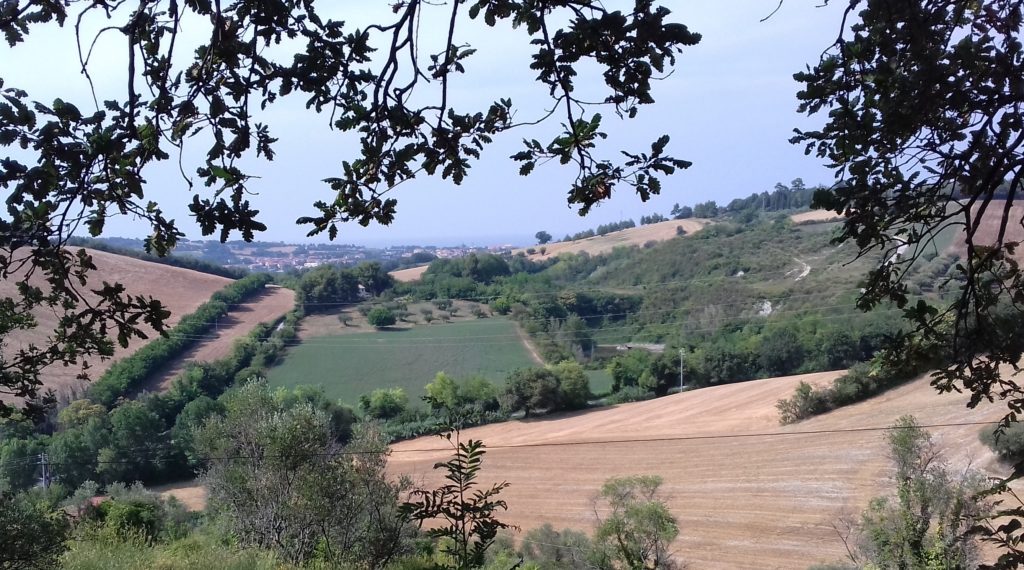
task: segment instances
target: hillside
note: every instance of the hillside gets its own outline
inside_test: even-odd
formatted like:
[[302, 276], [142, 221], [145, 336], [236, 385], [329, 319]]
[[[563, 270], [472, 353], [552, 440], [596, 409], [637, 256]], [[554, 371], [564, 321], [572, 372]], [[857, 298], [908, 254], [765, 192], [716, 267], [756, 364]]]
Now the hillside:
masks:
[[228, 356], [235, 341], [246, 336], [260, 323], [271, 323], [279, 319], [295, 307], [295, 294], [293, 290], [276, 286], [267, 286], [265, 291], [256, 295], [248, 301], [238, 306], [233, 307], [227, 317], [218, 322], [216, 329], [205, 339], [187, 352], [171, 366], [152, 379], [145, 389], [151, 391], [163, 391], [169, 388], [173, 380], [192, 362], [211, 362]]
[[826, 210], [811, 210], [790, 215], [788, 218], [796, 224], [829, 222], [842, 220], [843, 216], [832, 211]]
[[389, 273], [394, 279], [400, 282], [411, 282], [419, 280], [429, 267], [429, 263], [424, 265], [404, 269], [393, 271]]
[[[986, 210], [981, 220], [974, 237], [975, 246], [985, 246], [992, 245], [997, 241], [1004, 208], [1004, 202], [993, 201]], [[1006, 232], [1004, 242], [1014, 241], [1019, 242], [1024, 241], [1024, 205], [1014, 203], [1010, 208], [1008, 214]], [[962, 225], [958, 229], [949, 247], [951, 252], [966, 256], [966, 234]], [[1019, 261], [1024, 261], [1024, 252], [1019, 247], [1013, 257]]]
[[[795, 425], [779, 427], [774, 403], [790, 394], [799, 381], [825, 383], [840, 373], [834, 372], [718, 386], [654, 400], [584, 413], [492, 425], [466, 430], [461, 437], [482, 439], [488, 446], [483, 478], [512, 484], [502, 495], [511, 508], [502, 520], [529, 529], [550, 521], [556, 528], [571, 527], [591, 530], [595, 520], [591, 499], [610, 476], [642, 473], [662, 475], [671, 510], [678, 518], [682, 535], [675, 545], [679, 558], [695, 568], [804, 568], [815, 562], [840, 560], [846, 553], [831, 524], [840, 515], [860, 512], [871, 497], [885, 492], [889, 471], [882, 431], [832, 431], [888, 427], [902, 414], [913, 413], [923, 425], [999, 419], [1005, 408], [992, 404], [967, 411], [964, 396], [937, 395], [925, 377], [870, 400]], [[436, 485], [440, 480], [431, 465], [446, 457], [444, 450], [444, 440], [425, 438], [395, 444], [389, 470], [410, 475], [417, 484]], [[954, 465], [995, 468], [992, 454], [977, 441], [979, 426], [930, 428]], [[631, 439], [662, 440], [649, 442], [577, 444]]]
[[[96, 281], [120, 282], [126, 285], [128, 293], [150, 295], [162, 301], [172, 313], [168, 323], [172, 327], [181, 316], [192, 312], [215, 292], [232, 281], [227, 278], [94, 250], [87, 250], [92, 256], [97, 269], [91, 274]], [[12, 351], [25, 344], [43, 342], [56, 323], [56, 316], [42, 310], [38, 315], [39, 327], [31, 331], [20, 333], [4, 339]], [[76, 376], [79, 371], [78, 367], [53, 366], [43, 371], [43, 385], [59, 391], [81, 385]], [[149, 341], [133, 338], [127, 349], [116, 348], [115, 359], [130, 354]], [[112, 363], [97, 359], [90, 360], [92, 379], [98, 378]], [[16, 293], [16, 280], [0, 282], [0, 296], [8, 296]]]
[[[678, 236], [677, 227], [682, 227], [687, 236], [696, 233], [712, 222], [705, 219], [690, 218], [683, 220], [673, 220], [635, 227], [579, 240], [548, 243], [543, 246], [535, 246], [513, 250], [513, 254], [524, 252], [531, 259], [537, 260], [565, 253], [587, 253], [591, 255], [597, 255], [611, 252], [614, 248], [622, 246], [635, 246], [640, 247], [649, 242], [662, 242]], [[527, 249], [535, 249], [536, 253], [528, 254]], [[546, 249], [543, 254], [538, 250], [542, 247]]]

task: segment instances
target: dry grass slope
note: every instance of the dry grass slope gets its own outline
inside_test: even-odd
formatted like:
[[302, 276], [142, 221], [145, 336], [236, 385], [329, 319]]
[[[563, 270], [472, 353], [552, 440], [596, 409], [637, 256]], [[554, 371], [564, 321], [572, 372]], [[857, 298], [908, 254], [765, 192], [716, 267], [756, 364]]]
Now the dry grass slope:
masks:
[[[597, 255], [610, 252], [616, 247], [625, 246], [635, 246], [640, 247], [650, 241], [658, 242], [668, 240], [677, 236], [677, 227], [682, 227], [688, 236], [701, 230], [712, 222], [705, 219], [692, 218], [684, 220], [673, 220], [640, 226], [576, 241], [550, 243], [543, 246], [530, 246], [538, 252], [527, 256], [531, 259], [540, 259], [565, 253], [587, 253], [591, 255]], [[525, 253], [527, 248], [513, 250], [513, 254], [521, 252]], [[540, 247], [544, 247], [546, 251], [543, 255], [539, 252]]]
[[389, 273], [394, 279], [400, 282], [410, 282], [419, 280], [425, 272], [429, 266], [429, 264], [425, 264], [420, 266], [393, 271]]
[[[98, 269], [92, 274], [97, 283], [104, 281], [125, 283], [129, 293], [150, 295], [162, 301], [172, 313], [169, 324], [173, 326], [181, 316], [192, 312], [215, 292], [230, 283], [230, 279], [185, 269], [153, 263], [109, 253], [89, 250]], [[35, 330], [17, 334], [5, 339], [8, 344], [8, 350], [15, 350], [27, 343], [42, 343], [56, 324], [56, 318], [52, 313], [40, 312], [37, 316], [40, 326]], [[43, 381], [45, 386], [59, 391], [80, 387], [81, 382], [75, 378], [79, 371], [78, 367], [55, 366], [44, 370]], [[110, 365], [112, 361], [90, 360], [90, 376], [97, 379]], [[118, 349], [115, 353], [115, 359], [130, 354], [145, 344], [149, 340], [133, 339], [126, 349]], [[10, 296], [16, 292], [16, 280], [0, 282], [0, 296]]]
[[832, 211], [822, 210], [812, 210], [790, 215], [790, 220], [796, 224], [809, 223], [816, 223], [832, 221], [840, 221], [845, 217]]
[[[912, 413], [924, 424], [995, 420], [1004, 412], [997, 404], [968, 411], [963, 396], [937, 394], [923, 378], [874, 399], [791, 426], [779, 427], [774, 403], [790, 394], [798, 382], [826, 383], [839, 373], [832, 372], [727, 385], [587, 413], [486, 426], [465, 431], [462, 437], [483, 439], [490, 448], [486, 457], [485, 478], [512, 483], [503, 495], [510, 507], [506, 520], [527, 530], [549, 521], [556, 527], [592, 528], [596, 521], [591, 500], [604, 480], [611, 476], [642, 473], [662, 475], [671, 510], [678, 516], [682, 533], [676, 545], [679, 558], [697, 568], [804, 568], [813, 563], [842, 559], [845, 551], [830, 523], [843, 513], [858, 513], [872, 497], [885, 492], [889, 470], [881, 431], [826, 433], [820, 431], [889, 426], [902, 414]], [[389, 465], [394, 473], [408, 473], [419, 483], [435, 485], [440, 481], [431, 466], [447, 454], [414, 450], [443, 448], [437, 437], [397, 443]], [[993, 455], [977, 441], [978, 426], [931, 429], [954, 464], [995, 468]], [[691, 437], [683, 440], [543, 447], [539, 445], [569, 442]], [[756, 433], [781, 435], [744, 437]]]

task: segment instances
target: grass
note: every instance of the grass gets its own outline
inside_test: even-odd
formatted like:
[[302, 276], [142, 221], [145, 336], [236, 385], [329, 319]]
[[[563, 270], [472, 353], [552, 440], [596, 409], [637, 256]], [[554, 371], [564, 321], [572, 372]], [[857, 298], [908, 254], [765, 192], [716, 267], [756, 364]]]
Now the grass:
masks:
[[611, 391], [613, 380], [608, 371], [604, 369], [598, 370], [586, 370], [585, 373], [589, 380], [591, 392], [595, 394], [605, 394]]
[[313, 337], [290, 349], [282, 363], [269, 371], [269, 383], [274, 386], [321, 385], [328, 396], [355, 406], [360, 396], [378, 388], [403, 388], [414, 403], [424, 394], [424, 387], [440, 370], [456, 377], [481, 375], [500, 385], [509, 371], [535, 365], [518, 337], [514, 323], [504, 318], [490, 318], [427, 326], [418, 326], [402, 330], [388, 330], [366, 333]]

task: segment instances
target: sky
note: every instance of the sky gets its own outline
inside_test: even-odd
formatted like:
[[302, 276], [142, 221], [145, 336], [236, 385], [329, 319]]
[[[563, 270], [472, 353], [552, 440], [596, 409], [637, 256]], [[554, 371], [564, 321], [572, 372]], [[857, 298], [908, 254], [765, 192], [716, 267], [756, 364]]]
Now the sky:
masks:
[[[528, 244], [539, 229], [558, 237], [605, 223], [656, 213], [667, 215], [673, 205], [715, 200], [721, 204], [801, 177], [807, 185], [830, 184], [834, 177], [821, 161], [788, 142], [794, 128], [817, 128], [825, 117], [806, 117], [796, 113], [798, 85], [791, 76], [814, 62], [838, 34], [843, 5], [819, 6], [817, 2], [784, 2], [772, 17], [761, 22], [776, 6], [776, 1], [661, 0], [673, 13], [670, 18], [703, 35], [701, 42], [679, 54], [675, 71], [654, 86], [655, 105], [643, 106], [637, 119], [620, 121], [609, 111], [604, 113], [609, 138], [600, 153], [614, 158], [620, 149], [644, 151], [663, 133], [672, 137], [667, 152], [694, 165], [663, 180], [662, 194], [645, 203], [625, 186], [583, 218], [565, 200], [574, 172], [554, 164], [540, 166], [530, 177], [519, 177], [517, 164], [507, 158], [520, 149], [522, 137], [549, 140], [560, 129], [557, 121], [502, 134], [484, 153], [460, 187], [443, 179], [422, 176], [395, 189], [399, 213], [391, 226], [344, 224], [336, 241], [377, 246], [407, 244], [458, 245]], [[251, 170], [261, 177], [250, 183], [251, 201], [269, 230], [257, 236], [260, 241], [325, 242], [325, 236], [306, 238], [308, 228], [294, 224], [297, 217], [314, 214], [313, 201], [333, 199], [331, 190], [321, 181], [340, 172], [341, 161], [355, 158], [355, 135], [331, 130], [326, 116], [315, 116], [296, 99], [277, 104], [264, 117], [279, 140], [274, 162], [251, 162]], [[451, 82], [453, 104], [482, 109], [498, 97], [511, 97], [521, 119], [539, 116], [548, 105], [547, 93], [528, 68], [529, 41], [523, 32], [466, 21], [458, 40], [480, 50], [467, 63], [467, 74]], [[85, 78], [80, 75], [72, 29], [50, 27], [33, 31], [27, 42], [13, 49], [0, 47], [0, 75], [8, 85], [26, 89], [32, 98], [47, 102], [58, 96], [88, 111], [93, 106]], [[167, 163], [147, 172], [147, 198], [157, 201], [191, 240], [204, 238], [186, 209], [192, 195], [173, 163]], [[123, 97], [126, 73], [121, 42], [111, 33], [99, 42], [90, 68], [101, 101], [105, 94]], [[338, 0], [321, 4], [335, 12], [326, 14], [359, 26], [389, 14], [388, 2]], [[143, 223], [123, 217], [109, 221], [105, 236], [141, 237], [149, 233]], [[443, 5], [423, 20], [425, 42], [441, 35], [429, 31], [443, 28]], [[582, 91], [600, 86], [600, 75], [584, 68], [578, 80]], [[186, 158], [186, 173], [199, 166], [200, 144]], [[605, 1], [609, 9], [626, 8], [631, 2]], [[186, 20], [182, 33], [191, 31]]]

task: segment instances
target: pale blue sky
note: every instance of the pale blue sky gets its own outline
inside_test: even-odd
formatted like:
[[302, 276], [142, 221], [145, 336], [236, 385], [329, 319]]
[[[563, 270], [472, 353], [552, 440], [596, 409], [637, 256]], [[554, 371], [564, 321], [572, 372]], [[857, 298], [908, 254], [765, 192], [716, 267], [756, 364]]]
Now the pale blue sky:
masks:
[[[666, 1], [675, 19], [704, 36], [701, 43], [681, 54], [675, 74], [655, 86], [656, 104], [642, 109], [638, 119], [620, 122], [605, 112], [609, 156], [621, 148], [642, 150], [662, 133], [671, 135], [670, 152], [695, 164], [665, 180], [663, 194], [645, 204], [624, 188], [584, 219], [566, 205], [565, 196], [572, 173], [549, 164], [524, 179], [507, 157], [518, 150], [523, 136], [545, 140], [555, 133], [557, 122], [506, 134], [490, 147], [462, 185], [425, 177], [409, 182], [395, 192], [399, 202], [397, 221], [389, 227], [343, 226], [338, 241], [373, 244], [406, 243], [454, 244], [529, 243], [537, 230], [545, 229], [557, 237], [608, 222], [658, 212], [666, 215], [674, 203], [690, 204], [710, 199], [725, 202], [801, 176], [807, 184], [830, 183], [833, 177], [820, 161], [787, 142], [794, 127], [815, 127], [822, 119], [808, 119], [796, 113], [798, 85], [791, 75], [813, 61], [837, 36], [842, 6], [818, 7], [816, 2], [786, 2], [768, 22], [758, 22], [775, 8], [776, 1]], [[306, 112], [298, 99], [276, 106], [266, 118], [279, 140], [274, 163], [254, 163], [251, 170], [263, 177], [250, 185], [258, 194], [250, 198], [270, 229], [257, 239], [304, 242], [305, 229], [294, 224], [296, 217], [312, 214], [312, 201], [332, 199], [330, 190], [320, 180], [338, 173], [341, 160], [350, 159], [355, 137], [326, 128], [327, 119]], [[529, 49], [522, 33], [465, 24], [462, 40], [481, 50], [468, 62], [468, 75], [452, 83], [455, 102], [479, 105], [503, 96], [510, 96], [523, 118], [536, 115], [546, 103], [544, 88], [535, 83], [527, 66]], [[84, 78], [80, 76], [70, 29], [36, 33], [14, 51], [0, 47], [0, 74], [9, 85], [26, 88], [34, 98], [48, 102], [59, 95], [88, 110], [92, 105]], [[147, 197], [158, 201], [192, 239], [202, 237], [185, 209], [191, 195], [172, 164], [150, 171]], [[123, 93], [122, 51], [112, 35], [99, 47], [92, 71], [101, 92]], [[387, 3], [347, 2], [332, 5], [350, 22], [368, 21], [387, 8]], [[146, 231], [136, 221], [121, 219], [108, 224], [107, 235], [141, 236]], [[623, 2], [608, 1], [610, 9]], [[428, 18], [422, 29], [433, 27]]]

